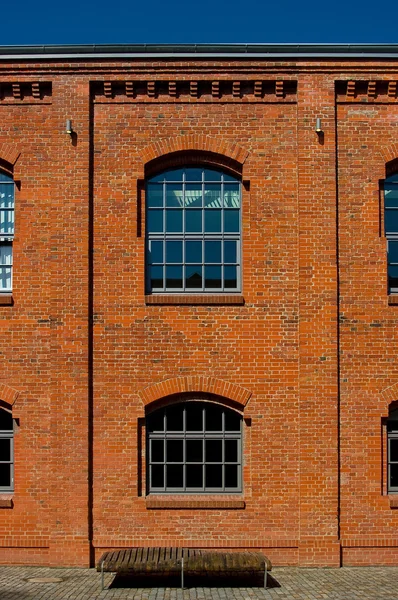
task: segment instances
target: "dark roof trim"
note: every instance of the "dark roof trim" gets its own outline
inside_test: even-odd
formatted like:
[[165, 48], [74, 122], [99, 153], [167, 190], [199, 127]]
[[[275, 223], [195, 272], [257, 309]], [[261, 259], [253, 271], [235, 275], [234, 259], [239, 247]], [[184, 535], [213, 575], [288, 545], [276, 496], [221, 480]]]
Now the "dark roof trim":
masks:
[[287, 44], [121, 44], [79, 45], [4, 46], [0, 46], [0, 60], [21, 59], [50, 59], [73, 58], [78, 59], [97, 58], [138, 58], [142, 57], [165, 58], [172, 58], [176, 55], [180, 58], [232, 58], [285, 58], [289, 57], [306, 58], [398, 58], [398, 44], [294, 44]]

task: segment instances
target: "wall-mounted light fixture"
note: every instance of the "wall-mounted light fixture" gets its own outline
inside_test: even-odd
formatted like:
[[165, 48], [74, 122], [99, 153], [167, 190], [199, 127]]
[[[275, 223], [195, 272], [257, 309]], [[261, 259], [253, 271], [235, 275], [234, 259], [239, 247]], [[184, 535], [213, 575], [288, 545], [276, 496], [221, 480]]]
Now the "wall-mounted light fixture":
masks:
[[322, 122], [320, 117], [316, 118], [315, 132], [318, 134], [319, 134], [323, 133], [322, 126]]
[[66, 134], [72, 135], [73, 133], [72, 125], [72, 121], [69, 119], [67, 119], [66, 122], [66, 131], [65, 129]]

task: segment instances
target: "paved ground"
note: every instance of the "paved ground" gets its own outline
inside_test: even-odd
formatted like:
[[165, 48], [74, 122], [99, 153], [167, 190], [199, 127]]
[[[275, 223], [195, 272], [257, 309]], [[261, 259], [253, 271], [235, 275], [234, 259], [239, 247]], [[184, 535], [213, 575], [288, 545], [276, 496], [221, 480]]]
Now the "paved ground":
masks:
[[[398, 567], [385, 567], [320, 569], [275, 568], [272, 575], [280, 586], [265, 590], [257, 587], [226, 587], [210, 588], [198, 587], [182, 590], [175, 588], [145, 588], [111, 587], [100, 592], [100, 575], [93, 569], [56, 569], [33, 567], [0, 567], [0, 600], [162, 600], [254, 600], [258, 599], [269, 600], [398, 600]], [[33, 578], [62, 578], [62, 582], [52, 582], [28, 581]], [[112, 584], [113, 576], [107, 573], [104, 580], [107, 585]]]

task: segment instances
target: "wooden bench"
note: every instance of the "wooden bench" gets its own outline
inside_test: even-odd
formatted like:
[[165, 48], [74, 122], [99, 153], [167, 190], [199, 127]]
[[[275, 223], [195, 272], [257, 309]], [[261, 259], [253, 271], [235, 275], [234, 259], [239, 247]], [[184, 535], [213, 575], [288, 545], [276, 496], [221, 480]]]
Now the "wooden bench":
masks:
[[147, 576], [161, 576], [181, 575], [181, 587], [184, 588], [184, 576], [217, 575], [239, 576], [244, 577], [264, 575], [264, 587], [267, 588], [267, 572], [273, 568], [268, 558], [259, 552], [224, 552], [182, 548], [160, 547], [139, 547], [105, 552], [97, 563], [97, 571], [101, 571], [101, 590], [104, 590], [104, 572], [110, 572], [124, 575]]

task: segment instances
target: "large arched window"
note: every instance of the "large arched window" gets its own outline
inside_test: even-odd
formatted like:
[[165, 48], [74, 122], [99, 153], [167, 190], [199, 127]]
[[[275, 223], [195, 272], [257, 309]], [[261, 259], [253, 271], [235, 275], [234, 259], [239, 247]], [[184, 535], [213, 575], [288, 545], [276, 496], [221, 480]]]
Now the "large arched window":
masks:
[[13, 438], [13, 423], [12, 414], [4, 409], [0, 408], [0, 492], [8, 491], [13, 491], [14, 483], [14, 467]]
[[0, 172], [0, 293], [12, 291], [12, 246], [14, 235], [14, 182], [12, 178], [4, 173]]
[[384, 183], [384, 211], [385, 233], [387, 240], [388, 277], [388, 283], [389, 293], [398, 293], [398, 172], [388, 177]]
[[242, 488], [242, 461], [241, 457], [242, 419], [237, 412], [213, 403], [198, 401], [189, 401], [168, 406], [151, 413], [147, 418], [147, 493], [217, 493], [240, 492]]
[[166, 292], [178, 293], [219, 292], [239, 292], [241, 288], [240, 277], [241, 265], [240, 250], [241, 228], [240, 208], [241, 204], [241, 182], [225, 172], [212, 169], [199, 167], [167, 170], [149, 179], [146, 188], [147, 270], [147, 293]]

